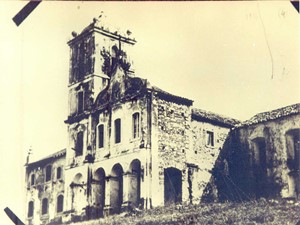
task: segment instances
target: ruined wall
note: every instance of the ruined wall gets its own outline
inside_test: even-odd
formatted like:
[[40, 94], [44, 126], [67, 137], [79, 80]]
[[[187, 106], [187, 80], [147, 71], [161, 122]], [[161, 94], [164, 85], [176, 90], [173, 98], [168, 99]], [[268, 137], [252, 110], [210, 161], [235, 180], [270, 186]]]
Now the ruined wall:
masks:
[[280, 191], [281, 197], [292, 197], [293, 190], [289, 190], [288, 182], [290, 170], [287, 165], [287, 144], [287, 132], [295, 129], [299, 129], [300, 127], [299, 115], [292, 116], [286, 117], [280, 119], [266, 122], [249, 126], [250, 127], [241, 128], [239, 132], [241, 142], [245, 143], [249, 146], [250, 156], [250, 165], [254, 171], [255, 158], [258, 155], [255, 152], [254, 140], [257, 138], [264, 138], [266, 145], [266, 151], [267, 175], [268, 183], [273, 185], [273, 190], [276, 191], [273, 195], [278, 195]]
[[[299, 133], [300, 124], [299, 115], [289, 115], [291, 116], [282, 117], [277, 119], [236, 128], [231, 134], [227, 149], [226, 158], [229, 164], [229, 170], [232, 180], [246, 193], [248, 198], [253, 198], [266, 197], [270, 198], [279, 197], [295, 197], [295, 180], [293, 177], [293, 170], [288, 167], [288, 147], [289, 131], [296, 131]], [[260, 154], [258, 143], [262, 145], [265, 150], [263, 158]], [[265, 174], [261, 173], [264, 169]], [[259, 162], [263, 160], [266, 162]]]
[[79, 218], [85, 218], [85, 208], [87, 205], [87, 188], [88, 178], [87, 180], [88, 172], [88, 165], [84, 163], [81, 164], [73, 167], [67, 166], [65, 172], [66, 176], [65, 177], [65, 191], [64, 212], [63, 222], [65, 222], [73, 220], [73, 221]]
[[[27, 178], [26, 213], [28, 217], [28, 203], [33, 200], [33, 215], [27, 218], [28, 225], [29, 224], [35, 225], [40, 224], [45, 224], [52, 221], [60, 221], [62, 216], [62, 212], [57, 212], [57, 198], [60, 194], [64, 196], [65, 174], [64, 170], [65, 162], [65, 158], [64, 157], [56, 159], [49, 160], [43, 164], [33, 165], [29, 165], [26, 172]], [[42, 199], [47, 198], [49, 203], [47, 212], [42, 216]], [[50, 165], [52, 166], [51, 173], [51, 179], [48, 181], [45, 180], [46, 167]], [[61, 168], [61, 176], [59, 179], [57, 176], [57, 168]], [[31, 177], [33, 173], [35, 176], [35, 182], [31, 184]]]
[[153, 194], [153, 205], [164, 205], [164, 170], [168, 168], [175, 168], [181, 171], [182, 179], [182, 190], [181, 197], [183, 202], [188, 201], [188, 197], [186, 161], [186, 156], [190, 145], [189, 136], [191, 112], [189, 106], [168, 101], [162, 99], [154, 96], [152, 101], [153, 111], [154, 111], [152, 127], [153, 131], [152, 146], [152, 159], [153, 163], [152, 178], [152, 187], [156, 190]]
[[[208, 122], [204, 122], [195, 120], [192, 120], [191, 125], [191, 134], [192, 146], [187, 157], [187, 161], [192, 165], [189, 170], [190, 170], [190, 182], [192, 186], [190, 190], [192, 198], [192, 203], [199, 203], [204, 193], [203, 193], [212, 176], [212, 171], [218, 158], [230, 130], [230, 128], [226, 127], [218, 126]], [[208, 131], [213, 135], [212, 139], [212, 143], [209, 143]]]

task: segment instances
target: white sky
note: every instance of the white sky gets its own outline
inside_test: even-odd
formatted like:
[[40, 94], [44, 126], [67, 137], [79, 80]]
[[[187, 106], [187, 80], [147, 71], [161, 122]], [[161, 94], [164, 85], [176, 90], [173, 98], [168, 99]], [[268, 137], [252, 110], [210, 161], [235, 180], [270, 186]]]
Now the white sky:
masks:
[[[0, 224], [11, 224], [4, 214], [2, 209], [8, 206], [20, 216], [24, 207], [22, 197], [24, 190], [23, 166], [29, 146], [33, 147], [34, 159], [65, 148], [67, 144], [67, 127], [63, 122], [67, 117], [67, 87], [69, 63], [69, 49], [66, 43], [71, 37], [71, 31], [79, 32], [91, 22], [93, 17], [98, 17], [101, 11], [105, 12], [111, 24], [124, 30], [130, 29], [138, 42], [132, 54], [137, 75], [147, 79], [153, 84], [169, 92], [192, 99], [195, 107], [212, 111], [243, 120], [247, 119], [259, 112], [266, 111], [299, 102], [299, 15], [289, 2], [149, 2], [56, 2], [42, 2], [26, 20], [18, 27], [11, 21], [13, 17], [27, 2], [0, 1], [0, 101], [2, 126], [0, 140], [0, 176], [1, 180], [0, 195]], [[270, 48], [273, 61], [273, 80], [271, 58], [268, 48], [267, 42]], [[263, 23], [265, 28], [266, 37], [264, 33]]]

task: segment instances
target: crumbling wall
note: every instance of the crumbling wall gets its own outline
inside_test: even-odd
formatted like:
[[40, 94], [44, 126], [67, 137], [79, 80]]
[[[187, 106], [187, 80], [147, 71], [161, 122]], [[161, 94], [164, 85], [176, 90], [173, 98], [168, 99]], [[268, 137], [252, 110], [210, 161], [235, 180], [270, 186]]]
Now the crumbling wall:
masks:
[[[157, 167], [157, 175], [153, 173], [154, 178], [158, 175], [158, 186], [155, 195], [159, 195], [160, 201], [162, 204], [164, 197], [164, 170], [168, 168], [175, 168], [180, 170], [182, 174], [182, 201], [187, 203], [188, 199], [187, 167], [186, 164], [186, 155], [189, 150], [190, 143], [189, 136], [191, 112], [189, 106], [169, 101], [164, 100], [158, 97], [154, 97], [152, 102], [154, 110], [157, 112], [157, 121], [154, 123], [158, 126], [151, 128], [157, 131], [157, 148], [158, 146], [157, 157], [153, 156], [157, 162], [154, 162]], [[155, 183], [156, 178], [152, 179]], [[154, 151], [153, 154], [157, 154]]]
[[[223, 148], [224, 143], [231, 128], [219, 126], [212, 123], [193, 120], [191, 124], [192, 124], [191, 133], [192, 147], [187, 159], [192, 166], [190, 169], [191, 183], [191, 193], [192, 199], [190, 200], [194, 203], [199, 203], [206, 193], [203, 191], [207, 188], [207, 185], [210, 185], [210, 192], [214, 192], [214, 197], [216, 197], [216, 192], [214, 184], [213, 185], [212, 171]], [[208, 143], [208, 131], [213, 135], [212, 143]]]
[[[295, 190], [291, 190], [289, 183], [291, 171], [288, 167], [288, 153], [287, 155], [288, 140], [287, 135], [289, 131], [299, 129], [300, 127], [299, 115], [292, 115], [290, 116], [282, 117], [275, 120], [271, 120], [250, 125], [243, 126], [235, 129], [230, 135], [230, 139], [228, 141], [225, 157], [228, 162], [229, 168], [229, 175], [235, 185], [244, 193], [244, 198], [255, 198], [264, 197], [268, 198], [285, 197], [295, 197]], [[265, 142], [266, 158], [266, 165], [259, 165], [257, 141], [258, 139]], [[257, 172], [261, 166], [266, 166], [266, 177], [261, 177], [260, 173]], [[261, 180], [264, 181], [262, 186]]]
[[[139, 98], [130, 100], [112, 107], [111, 112], [110, 110], [106, 110], [96, 115], [97, 118], [93, 119], [100, 122], [94, 123], [91, 131], [93, 146], [95, 146], [95, 160], [97, 161], [105, 158], [114, 157], [124, 154], [128, 154], [145, 147], [148, 137], [147, 139], [148, 131], [146, 101], [146, 97]], [[97, 145], [97, 126], [102, 124], [104, 125], [104, 145], [101, 149]], [[121, 143], [115, 143], [114, 122], [117, 119], [121, 119]], [[135, 113], [139, 113], [139, 136], [134, 138], [133, 135], [133, 122], [132, 115]]]
[[[43, 164], [29, 165], [26, 172], [28, 177], [27, 182], [26, 208], [26, 214], [28, 217], [28, 203], [33, 200], [34, 204], [33, 215], [27, 218], [28, 224], [45, 224], [53, 220], [58, 220], [62, 217], [62, 212], [57, 212], [57, 199], [58, 195], [64, 195], [64, 187], [65, 171], [64, 173], [65, 158], [61, 157], [56, 159], [48, 160]], [[45, 197], [48, 199], [48, 212], [42, 216], [42, 201]], [[49, 181], [45, 181], [45, 171], [47, 166], [52, 165], [51, 174], [51, 178]], [[57, 177], [57, 167], [62, 169], [60, 178]], [[35, 181], [33, 185], [30, 178], [33, 173], [35, 176]]]

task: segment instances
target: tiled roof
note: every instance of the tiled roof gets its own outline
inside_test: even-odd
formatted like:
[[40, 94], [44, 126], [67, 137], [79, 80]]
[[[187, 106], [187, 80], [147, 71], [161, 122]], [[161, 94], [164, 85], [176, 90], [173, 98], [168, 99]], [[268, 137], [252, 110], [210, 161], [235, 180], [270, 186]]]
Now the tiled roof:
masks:
[[27, 165], [30, 166], [31, 166], [39, 164], [45, 161], [46, 161], [56, 158], [63, 156], [66, 154], [66, 149], [62, 149], [64, 150], [61, 150], [45, 157], [39, 160], [34, 162], [31, 162]]
[[168, 101], [172, 101], [177, 102], [176, 100], [179, 100], [179, 102], [184, 104], [191, 105], [192, 105], [193, 102], [194, 101], [183, 97], [177, 96], [163, 90], [155, 86], [153, 86], [148, 83], [147, 86], [148, 84], [148, 89], [158, 93], [162, 95], [160, 96], [165, 96], [169, 97], [167, 99]]
[[232, 127], [240, 123], [240, 121], [229, 117], [218, 114], [200, 109], [193, 108], [192, 111], [192, 118], [196, 120], [199, 120], [197, 119], [204, 121], [211, 122], [223, 125]]
[[266, 112], [264, 112], [257, 114], [248, 120], [245, 121], [241, 123], [238, 127], [244, 126], [248, 126], [250, 125], [268, 121], [273, 120], [287, 116], [291, 115], [300, 114], [300, 105], [299, 103], [297, 104], [291, 105], [281, 108]]

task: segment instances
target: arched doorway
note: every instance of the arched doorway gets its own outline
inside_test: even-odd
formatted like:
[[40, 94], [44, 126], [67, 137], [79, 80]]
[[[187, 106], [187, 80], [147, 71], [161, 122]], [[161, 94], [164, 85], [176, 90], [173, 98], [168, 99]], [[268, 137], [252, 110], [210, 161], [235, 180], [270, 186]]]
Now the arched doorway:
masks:
[[136, 159], [131, 162], [129, 169], [130, 174], [129, 175], [129, 187], [128, 200], [130, 204], [131, 207], [135, 208], [139, 206], [140, 201], [140, 197], [141, 189], [140, 191], [141, 175], [141, 164], [139, 160], [137, 159]]
[[167, 168], [165, 169], [164, 170], [164, 201], [165, 205], [177, 204], [182, 202], [182, 175], [181, 171], [175, 168]]
[[286, 132], [286, 139], [287, 159], [287, 166], [289, 170], [288, 173], [288, 181], [289, 193], [289, 197], [292, 197], [299, 198], [300, 188], [300, 177], [299, 173], [300, 169], [300, 129], [293, 129]]
[[92, 184], [93, 196], [95, 211], [92, 213], [94, 214], [93, 216], [97, 218], [103, 216], [103, 210], [105, 203], [105, 172], [103, 168], [100, 168], [95, 171]]
[[254, 149], [254, 164], [255, 184], [255, 190], [256, 198], [267, 197], [268, 197], [268, 186], [267, 165], [267, 158], [266, 141], [264, 137], [259, 137], [252, 140]]
[[121, 212], [121, 208], [123, 201], [123, 169], [121, 165], [119, 164], [115, 164], [112, 169], [110, 179], [110, 200], [111, 212], [112, 214], [116, 214]]

